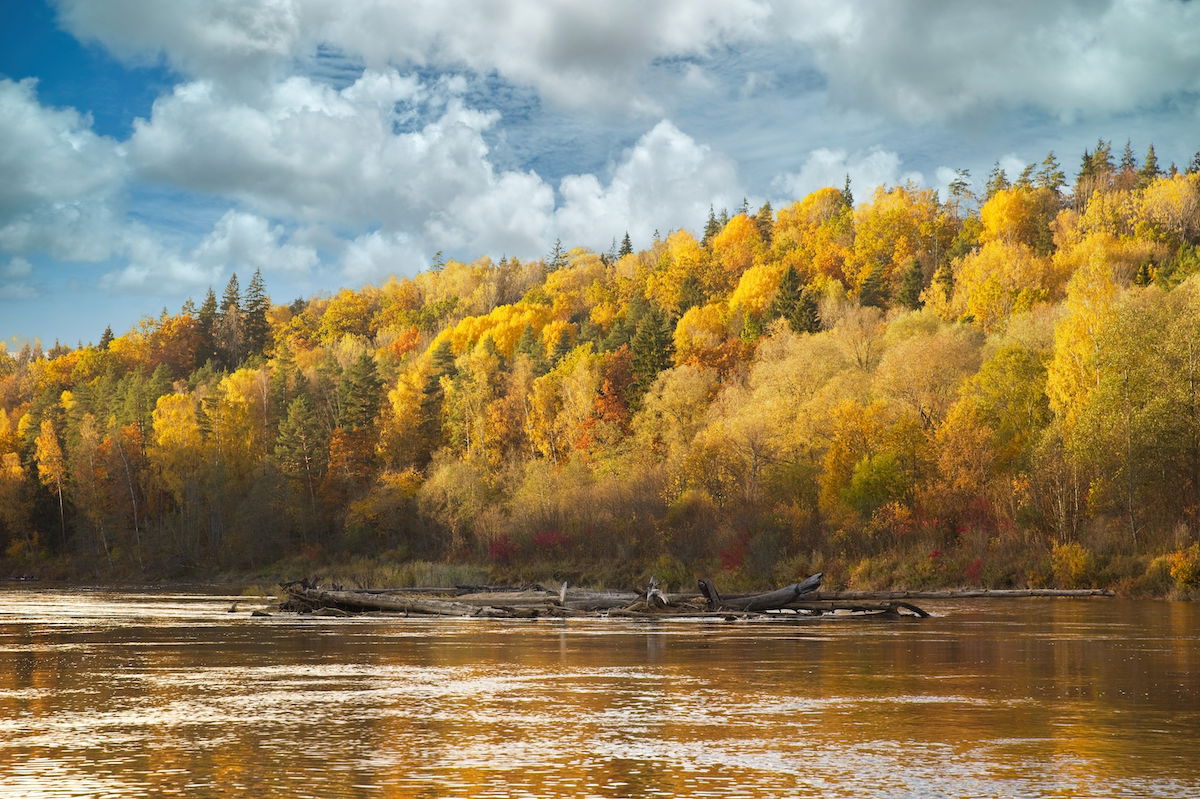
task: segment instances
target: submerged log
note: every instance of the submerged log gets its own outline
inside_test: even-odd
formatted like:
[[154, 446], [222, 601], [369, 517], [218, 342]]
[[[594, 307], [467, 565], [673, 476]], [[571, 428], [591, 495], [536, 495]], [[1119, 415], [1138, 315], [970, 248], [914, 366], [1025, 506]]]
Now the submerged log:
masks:
[[817, 615], [834, 613], [840, 611], [863, 614], [884, 614], [893, 616], [906, 615], [899, 612], [907, 610], [907, 615], [923, 618], [927, 618], [931, 615], [921, 608], [909, 602], [894, 600], [871, 603], [860, 601], [851, 601], [847, 600], [837, 601], [829, 600], [819, 601], [807, 599], [790, 603], [785, 609], [808, 612]]

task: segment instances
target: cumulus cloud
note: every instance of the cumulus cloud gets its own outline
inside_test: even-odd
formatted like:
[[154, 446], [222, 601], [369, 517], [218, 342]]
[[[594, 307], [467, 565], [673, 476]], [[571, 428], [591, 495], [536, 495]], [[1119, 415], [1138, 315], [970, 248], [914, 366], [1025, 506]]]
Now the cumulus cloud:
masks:
[[30, 281], [33, 271], [31, 263], [27, 259], [18, 256], [11, 259], [8, 264], [0, 266], [0, 299], [10, 300], [33, 299], [40, 294]]
[[132, 160], [144, 177], [186, 188], [231, 197], [266, 214], [308, 222], [402, 230], [421, 229], [434, 243], [527, 253], [545, 240], [544, 218], [553, 205], [553, 192], [533, 173], [495, 170], [484, 135], [499, 116], [466, 107], [448, 80], [427, 85], [393, 71], [364, 73], [359, 80], [341, 91], [295, 76], [273, 86], [258, 105], [227, 96], [219, 85], [204, 81], [185, 83], [155, 103], [151, 120], [137, 122], [131, 145]]
[[153, 231], [134, 224], [123, 231], [120, 252], [126, 265], [104, 275], [100, 281], [101, 287], [109, 291], [160, 294], [172, 292], [186, 292], [214, 284], [222, 274], [220, 267], [202, 265], [194, 258], [166, 242]]
[[211, 232], [194, 251], [193, 256], [198, 263], [213, 266], [226, 267], [247, 272], [253, 269], [260, 269], [264, 272], [275, 271], [305, 273], [315, 267], [319, 259], [315, 249], [283, 240], [285, 234], [282, 226], [271, 226], [268, 220], [253, 214], [230, 210], [218, 221]]
[[619, 239], [627, 229], [639, 246], [647, 246], [655, 228], [664, 234], [673, 229], [682, 227], [695, 230], [702, 226], [711, 205], [732, 208], [742, 201], [736, 166], [729, 157], [696, 141], [665, 119], [644, 135], [623, 155], [606, 186], [592, 174], [568, 176], [561, 181], [559, 189], [562, 199], [554, 219], [559, 236], [565, 241], [584, 243], [603, 250], [615, 235]]
[[798, 172], [779, 175], [773, 180], [773, 187], [791, 200], [801, 199], [814, 191], [828, 187], [841, 188], [848, 174], [857, 199], [861, 201], [869, 198], [877, 187], [901, 185], [909, 181], [920, 184], [924, 178], [919, 172], [902, 170], [901, 159], [897, 153], [877, 147], [864, 152], [849, 154], [845, 150], [822, 148], [811, 151]]
[[307, 273], [317, 266], [319, 258], [315, 248], [291, 240], [280, 225], [272, 225], [264, 218], [241, 211], [230, 210], [217, 220], [212, 229], [196, 246], [189, 248], [167, 240], [156, 231], [141, 225], [130, 225], [121, 231], [117, 252], [126, 262], [124, 266], [103, 276], [101, 285], [110, 290], [140, 293], [161, 293], [165, 291], [192, 292], [219, 282], [230, 272], [249, 273], [258, 268], [267, 273], [299, 275]]
[[111, 205], [122, 186], [126, 172], [122, 145], [92, 132], [90, 118], [73, 110], [42, 107], [37, 98], [35, 79], [16, 82], [0, 78], [0, 170], [0, 249], [12, 252], [48, 251], [57, 257], [73, 260], [101, 260], [109, 255], [113, 213]]
[[396, 232], [388, 233], [376, 231], [358, 237], [347, 245], [341, 259], [341, 270], [344, 277], [352, 286], [380, 280], [391, 274], [413, 274], [426, 268], [428, 263], [421, 249], [405, 234]]
[[780, 32], [807, 47], [841, 102], [855, 106], [884, 108], [915, 121], [1011, 107], [1034, 107], [1059, 115], [1120, 112], [1145, 107], [1180, 92], [1200, 90], [1200, 5], [1172, 0], [1070, 0], [1049, 4], [1036, 0], [1001, 3], [955, 3], [933, 2], [877, 3], [870, 0], [824, 0], [816, 4], [776, 4], [775, 22]]
[[78, 38], [97, 41], [118, 55], [133, 61], [162, 57], [189, 77], [215, 80], [243, 90], [267, 83], [320, 46], [335, 48], [378, 70], [397, 63], [498, 73], [517, 83], [533, 86], [547, 99], [570, 106], [625, 107], [636, 110], [658, 110], [658, 103], [642, 91], [638, 77], [658, 59], [701, 56], [728, 42], [761, 37], [770, 8], [760, 0], [664, 0], [649, 4], [636, 0], [567, 3], [520, 0], [504, 3], [480, 3], [469, 0], [415, 0], [401, 4], [384, 0], [348, 3], [334, 0], [179, 0], [167, 4], [153, 0], [59, 0], [60, 22]]

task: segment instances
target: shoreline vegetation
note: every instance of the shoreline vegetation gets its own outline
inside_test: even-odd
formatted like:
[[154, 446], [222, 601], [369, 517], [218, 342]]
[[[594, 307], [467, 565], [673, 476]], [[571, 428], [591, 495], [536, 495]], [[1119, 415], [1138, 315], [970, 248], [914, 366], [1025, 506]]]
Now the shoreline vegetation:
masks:
[[361, 586], [567, 581], [576, 585], [636, 587], [654, 576], [675, 590], [691, 590], [702, 573], [739, 592], [762, 589], [822, 570], [835, 591], [1102, 588], [1133, 596], [1196, 597], [1200, 587], [1200, 154], [1182, 170], [1101, 141], [1084, 152], [1072, 184], [1053, 153], [1011, 178], [998, 165], [976, 191], [963, 170], [946, 197], [916, 185], [885, 188], [858, 202], [849, 187], [824, 189], [784, 208], [712, 209], [698, 236], [681, 229], [635, 244], [618, 230], [605, 253], [557, 245], [541, 260], [435, 261], [416, 276], [283, 304], [269, 299], [263, 274], [154, 316], [119, 337], [106, 329], [96, 345], [0, 351], [0, 576], [95, 582], [237, 579], [270, 584], [300, 574], [329, 574]]

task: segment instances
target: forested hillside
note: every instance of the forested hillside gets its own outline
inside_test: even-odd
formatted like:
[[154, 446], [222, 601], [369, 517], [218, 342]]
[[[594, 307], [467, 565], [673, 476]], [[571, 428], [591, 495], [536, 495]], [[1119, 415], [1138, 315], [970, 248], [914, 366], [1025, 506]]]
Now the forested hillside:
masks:
[[677, 585], [709, 572], [731, 584], [772, 581], [824, 569], [836, 583], [862, 587], [1102, 585], [1155, 593], [1192, 590], [1200, 577], [1200, 154], [1184, 174], [1099, 144], [1084, 156], [1072, 186], [1052, 154], [1011, 181], [997, 166], [976, 197], [964, 172], [944, 201], [932, 190], [906, 185], [855, 200], [849, 187], [823, 189], [786, 208], [734, 209], [697, 222], [701, 238], [681, 229], [635, 247], [627, 236], [608, 253], [558, 248], [543, 261], [482, 258], [325, 297], [272, 305], [261, 276], [155, 317], [94, 347], [0, 354], [0, 537], [7, 572], [105, 577], [198, 575], [359, 558], [476, 562], [503, 576], [629, 579], [654, 572]]

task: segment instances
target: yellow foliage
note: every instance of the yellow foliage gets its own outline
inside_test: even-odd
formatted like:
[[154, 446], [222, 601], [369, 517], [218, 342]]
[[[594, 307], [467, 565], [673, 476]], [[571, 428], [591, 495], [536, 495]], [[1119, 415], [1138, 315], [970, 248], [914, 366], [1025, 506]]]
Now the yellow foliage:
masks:
[[756, 259], [763, 253], [764, 248], [757, 222], [744, 214], [736, 214], [710, 242], [714, 265], [724, 272], [725, 276], [720, 282], [725, 286], [732, 285], [737, 278], [754, 264]]
[[1112, 309], [1121, 291], [1127, 286], [1140, 265], [1161, 254], [1161, 245], [1137, 239], [1117, 239], [1107, 233], [1091, 234], [1069, 250], [1061, 250], [1054, 255], [1055, 268], [1072, 275], [1067, 285], [1066, 312], [1056, 328], [1054, 355], [1048, 370], [1047, 392], [1053, 410], [1071, 426], [1096, 386], [1101, 330], [1111, 316]]
[[1141, 196], [1141, 206], [1138, 212], [1139, 232], [1180, 241], [1195, 242], [1200, 235], [1200, 173], [1186, 175], [1182, 174], [1156, 180], [1144, 189]]
[[[535, 333], [544, 332], [551, 315], [551, 310], [542, 304], [521, 302], [514, 305], [505, 305], [494, 309], [486, 315], [466, 317], [436, 337], [429, 349], [433, 349], [444, 340], [449, 340], [453, 351], [457, 354], [463, 354], [480, 343], [487, 335], [492, 338], [498, 350], [507, 357], [511, 357], [522, 334], [527, 326], [532, 327]], [[557, 327], [549, 347], [557, 342]], [[566, 322], [554, 322], [555, 326], [563, 326]]]
[[742, 275], [729, 299], [729, 308], [731, 312], [738, 312], [760, 316], [766, 313], [773, 300], [784, 270], [777, 264], [751, 266]]
[[686, 286], [690, 280], [700, 287], [705, 287], [712, 282], [712, 275], [705, 274], [715, 270], [706, 269], [707, 261], [704, 251], [689, 232], [680, 230], [671, 234], [664, 243], [660, 257], [654, 269], [647, 278], [646, 296], [665, 308], [676, 311], [680, 310]]
[[846, 266], [848, 286], [858, 289], [870, 274], [879, 269], [887, 285], [896, 283], [898, 270], [906, 268], [915, 257], [930, 265], [937, 255], [947, 250], [955, 234], [957, 219], [941, 209], [934, 191], [896, 187], [889, 190], [879, 187], [870, 203], [861, 205], [855, 213], [854, 250]]
[[1176, 551], [1169, 556], [1169, 573], [1174, 580], [1185, 588], [1200, 588], [1200, 543], [1193, 543], [1190, 547]]
[[1002, 327], [1013, 314], [1031, 309], [1035, 304], [1059, 298], [1067, 276], [1062, 263], [1036, 254], [1027, 244], [1017, 241], [995, 239], [988, 242], [979, 250], [964, 257], [958, 267], [950, 309], [961, 318], [970, 317], [986, 331], [990, 332]]
[[559, 342], [565, 335], [568, 341], [574, 341], [575, 335], [575, 327], [568, 322], [559, 320], [555, 320], [547, 324], [542, 328], [541, 335], [541, 339], [547, 356], [551, 355]]
[[183, 502], [186, 495], [186, 489], [196, 465], [203, 459], [203, 443], [196, 415], [196, 403], [189, 394], [170, 394], [159, 397], [152, 415], [152, 440], [146, 455], [158, 472], [161, 480], [178, 502]]
[[674, 333], [675, 361], [678, 365], [690, 364], [716, 366], [712, 361], [719, 353], [728, 336], [728, 307], [723, 303], [713, 303], [703, 306], [694, 306], [684, 313], [678, 322]]
[[845, 264], [852, 252], [854, 238], [853, 211], [845, 205], [841, 193], [834, 188], [826, 188], [811, 194], [803, 200], [779, 211], [773, 228], [772, 247], [775, 259], [782, 271], [791, 265], [806, 282], [818, 275], [845, 281]]
[[1051, 240], [1050, 226], [1059, 210], [1057, 193], [1048, 188], [1014, 187], [999, 191], [979, 210], [983, 228], [980, 237], [981, 242], [998, 241], [1024, 245], [1034, 251], [1043, 252], [1048, 250]]
[[347, 289], [342, 289], [329, 303], [321, 319], [319, 334], [323, 342], [333, 343], [345, 335], [365, 337], [371, 334], [370, 324], [372, 317], [372, 302], [365, 294]]

